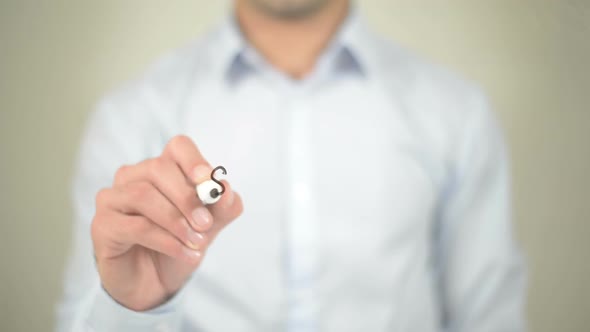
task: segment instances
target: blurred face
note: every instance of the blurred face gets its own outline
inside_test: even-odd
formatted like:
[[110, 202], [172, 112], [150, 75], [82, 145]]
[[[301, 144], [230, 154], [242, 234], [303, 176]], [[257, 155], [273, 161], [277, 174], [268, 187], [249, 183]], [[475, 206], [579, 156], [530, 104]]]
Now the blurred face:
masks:
[[333, 0], [248, 0], [258, 8], [267, 14], [276, 17], [293, 19], [306, 17], [312, 15], [319, 10], [326, 4]]

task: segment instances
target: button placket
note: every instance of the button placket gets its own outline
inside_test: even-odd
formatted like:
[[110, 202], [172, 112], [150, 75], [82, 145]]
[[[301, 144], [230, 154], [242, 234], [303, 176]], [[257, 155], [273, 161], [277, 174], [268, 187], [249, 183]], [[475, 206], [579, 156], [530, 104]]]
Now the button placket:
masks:
[[287, 213], [288, 259], [288, 326], [305, 326], [312, 331], [316, 320], [316, 305], [314, 287], [314, 279], [317, 264], [315, 211], [312, 184], [313, 172], [311, 123], [312, 117], [310, 105], [305, 102], [306, 96], [302, 94], [292, 96], [287, 108], [286, 125], [286, 161], [287, 195], [288, 209]]

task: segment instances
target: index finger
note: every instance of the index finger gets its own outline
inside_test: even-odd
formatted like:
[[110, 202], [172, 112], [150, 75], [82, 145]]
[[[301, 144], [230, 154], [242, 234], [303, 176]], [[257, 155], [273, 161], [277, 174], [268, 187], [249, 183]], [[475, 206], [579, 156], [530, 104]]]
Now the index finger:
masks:
[[167, 144], [162, 155], [162, 156], [173, 160], [180, 168], [192, 185], [196, 185], [204, 181], [209, 179], [212, 168], [202, 155], [195, 143], [188, 137], [184, 135], [179, 135], [172, 138]]

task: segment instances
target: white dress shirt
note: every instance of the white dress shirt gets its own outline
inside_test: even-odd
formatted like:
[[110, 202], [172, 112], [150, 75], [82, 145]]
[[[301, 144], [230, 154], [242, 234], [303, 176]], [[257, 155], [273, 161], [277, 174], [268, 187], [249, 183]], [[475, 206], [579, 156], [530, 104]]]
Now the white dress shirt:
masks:
[[[377, 36], [352, 12], [307, 78], [294, 81], [272, 67], [243, 39], [232, 18], [195, 43], [166, 57], [141, 78], [104, 99], [91, 117], [81, 147], [73, 189], [75, 214], [74, 245], [66, 276], [64, 297], [58, 310], [58, 331], [294, 331], [524, 331], [524, 263], [512, 237], [506, 153], [500, 132], [483, 94], [473, 85]], [[212, 165], [224, 165], [228, 171], [227, 178], [243, 197], [245, 212], [216, 238], [199, 269], [172, 300], [149, 312], [134, 312], [119, 305], [102, 289], [94, 263], [89, 227], [94, 213], [94, 197], [99, 188], [110, 186], [116, 168], [159, 155], [169, 139], [178, 134], [191, 136]]]

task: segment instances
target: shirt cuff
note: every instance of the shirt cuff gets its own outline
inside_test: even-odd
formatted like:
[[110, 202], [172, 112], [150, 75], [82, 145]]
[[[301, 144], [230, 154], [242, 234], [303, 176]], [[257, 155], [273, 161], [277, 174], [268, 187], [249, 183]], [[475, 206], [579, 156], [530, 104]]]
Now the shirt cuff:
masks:
[[141, 312], [137, 312], [129, 309], [118, 303], [100, 286], [97, 292], [88, 316], [87, 325], [89, 331], [96, 332], [110, 331], [109, 332], [123, 331], [127, 332], [142, 331], [166, 332], [179, 331], [182, 317], [181, 303], [183, 296], [182, 290], [171, 299], [160, 306], [150, 310]]

